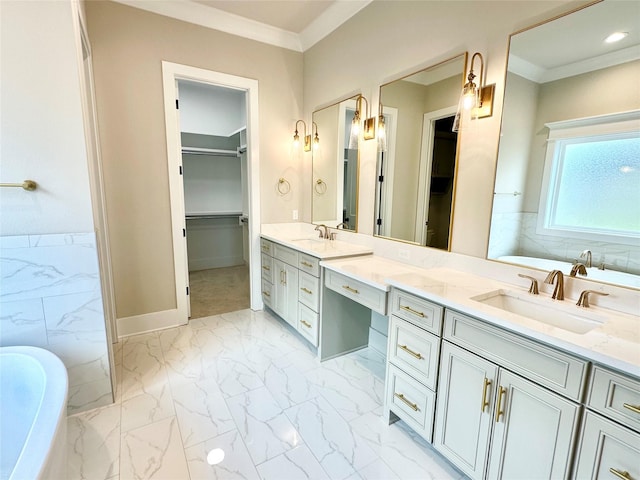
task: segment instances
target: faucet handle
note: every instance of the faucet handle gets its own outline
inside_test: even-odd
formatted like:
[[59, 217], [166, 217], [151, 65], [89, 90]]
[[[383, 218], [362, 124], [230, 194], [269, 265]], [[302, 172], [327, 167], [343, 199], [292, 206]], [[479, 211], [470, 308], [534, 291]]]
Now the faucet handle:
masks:
[[583, 291], [582, 291], [576, 304], [577, 306], [581, 306], [585, 308], [589, 308], [590, 307], [589, 298], [589, 294], [594, 294], [603, 296], [607, 296], [610, 294], [593, 290], [585, 290]]
[[534, 295], [539, 295], [538, 282], [534, 277], [522, 274], [518, 274], [519, 277], [529, 279], [531, 282], [528, 292]]

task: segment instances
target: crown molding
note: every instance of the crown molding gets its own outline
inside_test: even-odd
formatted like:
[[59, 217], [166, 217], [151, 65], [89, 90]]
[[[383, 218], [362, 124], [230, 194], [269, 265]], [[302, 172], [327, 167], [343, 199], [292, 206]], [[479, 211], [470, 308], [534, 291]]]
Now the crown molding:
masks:
[[294, 33], [243, 17], [187, 0], [162, 0], [158, 1], [132, 0], [112, 0], [118, 3], [213, 29], [291, 50], [302, 52], [299, 36]]
[[339, 0], [335, 2], [320, 15], [308, 26], [300, 33], [300, 41], [303, 53], [324, 38], [372, 2], [374, 0]]

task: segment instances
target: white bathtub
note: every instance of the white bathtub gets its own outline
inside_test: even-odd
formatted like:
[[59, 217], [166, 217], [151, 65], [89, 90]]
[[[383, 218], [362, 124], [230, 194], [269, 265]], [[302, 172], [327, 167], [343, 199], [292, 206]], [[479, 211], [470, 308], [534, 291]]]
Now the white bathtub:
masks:
[[[587, 276], [583, 278], [636, 288], [640, 288], [640, 276], [628, 273], [611, 270], [600, 270], [596, 267], [591, 267], [587, 269]], [[549, 270], [558, 269], [568, 275], [573, 265], [571, 263], [562, 261], [523, 256], [500, 256], [497, 260], [549, 271]]]
[[0, 480], [45, 479], [57, 480], [66, 478], [66, 410], [68, 387], [67, 371], [61, 360], [52, 353], [41, 348], [26, 347], [0, 347]]

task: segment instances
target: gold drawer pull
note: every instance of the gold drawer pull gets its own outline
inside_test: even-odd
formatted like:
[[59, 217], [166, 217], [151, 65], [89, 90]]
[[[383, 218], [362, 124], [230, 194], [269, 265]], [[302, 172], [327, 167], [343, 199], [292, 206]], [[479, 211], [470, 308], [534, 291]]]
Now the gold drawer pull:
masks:
[[264, 291], [261, 293], [267, 297], [270, 297], [270, 293], [266, 291]]
[[267, 251], [269, 250], [269, 246], [267, 245], [262, 245], [262, 250]]
[[350, 292], [357, 294], [359, 294], [359, 292], [358, 290], [351, 287], [347, 285], [343, 285], [342, 288], [345, 289]]
[[410, 349], [405, 345], [402, 345], [398, 344], [398, 347], [405, 351], [414, 357], [420, 360], [424, 358], [420, 353], [415, 352]]
[[488, 387], [493, 383], [489, 379], [485, 377], [484, 382], [482, 398], [481, 412], [485, 412], [485, 408], [489, 406], [489, 400], [488, 402], [487, 397]]
[[616, 476], [624, 480], [632, 480], [632, 478], [628, 472], [626, 471], [621, 471], [610, 467], [609, 471]]
[[302, 287], [299, 289], [308, 294], [312, 294], [313, 292], [310, 290], [304, 287]]
[[411, 402], [405, 398], [403, 394], [399, 393], [394, 393], [394, 396], [398, 398], [415, 411], [417, 412], [419, 410], [417, 404]]
[[270, 267], [268, 266], [262, 266], [262, 268], [266, 271], [270, 271]]
[[423, 312], [417, 311], [407, 306], [402, 306], [401, 304], [400, 308], [410, 313], [414, 314], [423, 318], [425, 317], [425, 314]]
[[623, 403], [623, 407], [628, 409], [636, 413], [640, 414], [640, 405], [638, 405], [638, 406], [626, 403]]
[[309, 267], [309, 268], [313, 267], [313, 263], [312, 265], [311, 263], [304, 261], [299, 262], [304, 266]]
[[304, 320], [300, 320], [301, 323], [306, 327], [310, 329], [311, 327], [312, 329], [312, 325]]
[[500, 417], [504, 415], [504, 411], [502, 407], [502, 401], [503, 395], [505, 395], [507, 390], [504, 387], [500, 386], [499, 389], [497, 405], [496, 410], [496, 423], [498, 423], [500, 419]]

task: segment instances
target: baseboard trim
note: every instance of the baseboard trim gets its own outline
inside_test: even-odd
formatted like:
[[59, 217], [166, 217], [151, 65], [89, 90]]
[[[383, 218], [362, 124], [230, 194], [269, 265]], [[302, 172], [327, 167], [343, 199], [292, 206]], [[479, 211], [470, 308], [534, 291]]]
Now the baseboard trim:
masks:
[[126, 317], [116, 319], [118, 338], [121, 339], [134, 335], [170, 328], [186, 324], [189, 318], [181, 318], [178, 309], [167, 310]]

